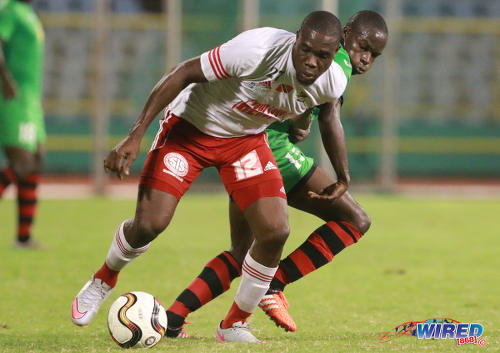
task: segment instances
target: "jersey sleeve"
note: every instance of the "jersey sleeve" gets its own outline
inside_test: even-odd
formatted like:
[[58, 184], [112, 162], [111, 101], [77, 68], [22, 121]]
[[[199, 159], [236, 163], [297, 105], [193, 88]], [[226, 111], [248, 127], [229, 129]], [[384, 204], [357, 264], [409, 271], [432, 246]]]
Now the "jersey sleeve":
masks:
[[13, 11], [11, 11], [11, 6], [7, 3], [4, 7], [0, 8], [0, 39], [3, 41], [8, 41], [10, 38], [14, 30], [15, 20]]
[[234, 77], [243, 78], [250, 76], [257, 70], [263, 61], [267, 52], [265, 44], [265, 39], [260, 41], [258, 39], [264, 37], [258, 33], [261, 29], [257, 29], [244, 32], [229, 41], [201, 55], [201, 64], [204, 75], [208, 81], [213, 81], [226, 79]]

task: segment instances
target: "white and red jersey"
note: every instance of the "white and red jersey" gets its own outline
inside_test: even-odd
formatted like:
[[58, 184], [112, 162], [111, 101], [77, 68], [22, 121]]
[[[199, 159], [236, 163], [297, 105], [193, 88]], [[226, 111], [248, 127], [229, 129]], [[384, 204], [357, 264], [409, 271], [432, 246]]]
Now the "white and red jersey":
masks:
[[296, 35], [287, 31], [266, 27], [243, 32], [231, 40], [201, 55], [201, 64], [203, 72], [208, 82], [192, 84], [185, 88], [171, 103], [168, 108], [174, 114], [183, 118], [205, 134], [218, 137], [235, 137], [260, 133], [270, 124], [277, 121], [283, 121], [302, 113], [309, 108], [334, 100], [342, 95], [347, 85], [347, 79], [341, 67], [335, 61], [312, 85], [302, 85], [297, 79], [292, 60], [292, 48], [295, 42]]

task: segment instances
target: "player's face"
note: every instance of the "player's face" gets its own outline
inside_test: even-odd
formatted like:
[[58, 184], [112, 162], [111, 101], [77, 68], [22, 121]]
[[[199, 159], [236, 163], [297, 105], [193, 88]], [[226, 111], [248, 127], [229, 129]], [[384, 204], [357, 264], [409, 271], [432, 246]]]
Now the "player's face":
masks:
[[302, 29], [297, 32], [296, 41], [292, 50], [292, 57], [297, 79], [301, 84], [308, 85], [312, 84], [315, 80], [329, 68], [340, 46], [338, 37], [324, 35], [312, 30]]
[[344, 30], [344, 48], [347, 52], [350, 58], [353, 70], [353, 74], [362, 74], [370, 70], [376, 58], [381, 55], [384, 48], [387, 42], [387, 34], [381, 31], [371, 28], [363, 28], [358, 32], [346, 27]]

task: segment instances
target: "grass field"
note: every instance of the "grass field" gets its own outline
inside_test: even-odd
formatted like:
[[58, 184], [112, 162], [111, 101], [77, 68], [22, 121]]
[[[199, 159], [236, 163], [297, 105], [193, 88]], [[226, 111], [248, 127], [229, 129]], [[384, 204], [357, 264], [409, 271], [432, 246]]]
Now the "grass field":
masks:
[[[216, 344], [214, 337], [215, 325], [223, 318], [232, 302], [238, 281], [234, 282], [231, 290], [190, 316], [189, 339], [165, 339], [152, 350], [160, 352], [439, 352], [500, 351], [500, 240], [498, 226], [500, 201], [418, 199], [366, 195], [358, 199], [373, 219], [372, 228], [360, 243], [345, 250], [328, 265], [287, 288], [286, 293], [291, 306], [290, 311], [298, 326], [297, 333], [287, 333], [276, 327], [258, 308], [251, 320], [256, 336], [267, 341], [267, 345]], [[40, 203], [36, 234], [45, 247], [40, 251], [17, 251], [12, 248], [14, 225], [15, 203], [8, 200], [0, 201], [0, 352], [122, 352], [109, 336], [106, 324], [107, 309], [115, 298], [126, 291], [141, 290], [155, 294], [167, 308], [182, 289], [199, 273], [206, 262], [228, 246], [227, 196], [220, 194], [188, 194], [182, 202], [169, 229], [156, 240], [148, 252], [125, 269], [115, 290], [90, 327], [80, 328], [70, 323], [70, 306], [76, 293], [103, 261], [116, 226], [125, 218], [133, 214], [135, 202], [100, 199], [62, 201], [48, 200]], [[406, 321], [424, 320], [435, 317], [448, 317], [463, 322], [483, 323], [486, 346], [468, 345], [457, 347], [453, 340], [420, 340], [405, 335], [388, 343], [379, 343], [380, 334]], [[285, 250], [286, 255], [303, 241], [322, 221], [291, 209], [290, 218], [292, 232]]]

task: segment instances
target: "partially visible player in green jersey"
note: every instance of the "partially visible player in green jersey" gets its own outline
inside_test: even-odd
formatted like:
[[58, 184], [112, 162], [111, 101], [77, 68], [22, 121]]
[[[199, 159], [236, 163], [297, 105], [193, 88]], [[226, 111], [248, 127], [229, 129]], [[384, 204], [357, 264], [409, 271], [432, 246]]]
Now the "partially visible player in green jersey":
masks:
[[0, 170], [0, 197], [10, 184], [16, 184], [19, 214], [18, 221], [18, 231], [15, 245], [19, 248], [34, 248], [39, 244], [31, 238], [31, 230], [36, 210], [37, 192], [41, 169], [41, 145], [46, 137], [41, 103], [42, 95], [42, 79], [44, 48], [44, 34], [40, 21], [30, 5], [30, 0], [0, 0], [0, 77], [1, 83], [0, 108], [0, 143], [8, 161], [8, 166]]
[[[346, 191], [350, 182], [343, 128], [340, 119], [341, 99], [315, 108], [311, 114], [306, 114], [298, 121], [272, 124], [267, 130], [269, 143], [282, 176], [288, 199], [288, 205], [316, 216], [327, 222], [311, 233], [304, 243], [287, 257], [281, 261], [277, 272], [271, 283], [270, 290], [259, 305], [276, 324], [288, 331], [296, 331], [296, 326], [288, 311], [288, 304], [282, 290], [286, 285], [299, 279], [322, 266], [332, 261], [333, 257], [346, 247], [358, 241], [370, 226], [370, 220], [366, 213]], [[230, 282], [240, 274], [242, 261], [253, 240], [251, 232], [242, 212], [234, 202], [230, 202], [231, 236], [231, 250], [223, 252], [208, 262], [199, 276], [179, 295], [174, 303], [167, 309], [168, 325], [166, 333], [167, 337], [187, 337], [183, 326], [185, 319], [189, 313], [196, 310], [229, 288]], [[350, 18], [344, 28], [343, 48], [339, 50], [333, 61], [342, 68], [347, 79], [353, 75], [362, 74], [370, 70], [377, 56], [381, 54], [388, 40], [388, 31], [385, 21], [378, 13], [371, 11], [360, 11]], [[306, 155], [294, 143], [307, 137], [311, 118], [316, 119], [321, 126], [323, 144], [337, 175], [336, 179], [314, 164], [314, 160]], [[314, 65], [320, 53], [309, 52], [309, 64]]]
[[[305, 125], [298, 127], [292, 123], [288, 128], [289, 141], [283, 140], [284, 127], [274, 123], [268, 129], [270, 145], [282, 175], [288, 198], [288, 205], [318, 217], [327, 222], [312, 232], [303, 244], [281, 261], [278, 271], [272, 281], [268, 292], [259, 305], [276, 324], [288, 331], [296, 331], [296, 325], [288, 312], [288, 304], [283, 293], [285, 286], [296, 281], [329, 262], [342, 250], [358, 241], [370, 227], [371, 221], [366, 213], [347, 191], [350, 179], [344, 133], [340, 117], [341, 100], [317, 107], [309, 117], [305, 116]], [[373, 11], [360, 11], [351, 17], [345, 25], [343, 47], [346, 51], [341, 51], [335, 60], [344, 70], [346, 76], [363, 74], [370, 70], [376, 58], [382, 54], [388, 39], [388, 30], [383, 17]], [[299, 142], [307, 137], [311, 121], [316, 118], [320, 126], [326, 124], [333, 127], [331, 135], [322, 133], [327, 129], [321, 129], [323, 145], [336, 173], [336, 179], [315, 165], [313, 159], [305, 155], [294, 143]]]
[[[277, 122], [270, 125], [266, 130], [270, 147], [276, 160], [279, 170], [282, 175], [285, 188], [287, 195], [293, 193], [293, 188], [306, 182], [308, 178], [308, 174], [314, 173], [314, 162], [313, 158], [306, 156], [294, 143], [303, 138], [303, 130], [309, 131], [309, 127], [306, 129], [296, 129], [292, 120], [282, 122]], [[349, 56], [345, 49], [341, 47], [333, 60], [342, 68], [348, 82], [350, 81], [352, 71], [352, 67]], [[306, 123], [308, 125], [319, 117], [320, 108], [314, 108], [309, 119]], [[290, 137], [291, 130], [295, 133]]]

